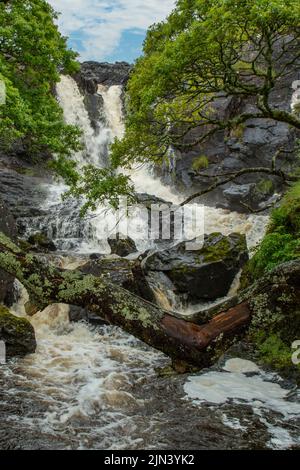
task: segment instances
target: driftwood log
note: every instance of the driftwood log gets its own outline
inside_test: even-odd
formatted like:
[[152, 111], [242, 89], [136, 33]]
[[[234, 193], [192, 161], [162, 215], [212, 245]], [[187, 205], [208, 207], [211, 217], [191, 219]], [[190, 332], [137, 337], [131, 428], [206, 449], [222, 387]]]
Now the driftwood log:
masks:
[[83, 274], [77, 271], [65, 271], [44, 263], [36, 256], [30, 253], [25, 253], [4, 234], [0, 233], [0, 268], [17, 278], [27, 289], [32, 303], [40, 310], [55, 302], [75, 305], [86, 308], [111, 324], [116, 325], [153, 347], [161, 351], [174, 360], [201, 367], [209, 366], [238, 338], [245, 333], [254, 315], [259, 322], [261, 310], [270, 308], [280, 293], [280, 286], [300, 299], [300, 263], [289, 263], [239, 295], [213, 308], [188, 317], [183, 317], [173, 312], [166, 311], [112, 283], [106, 279]]

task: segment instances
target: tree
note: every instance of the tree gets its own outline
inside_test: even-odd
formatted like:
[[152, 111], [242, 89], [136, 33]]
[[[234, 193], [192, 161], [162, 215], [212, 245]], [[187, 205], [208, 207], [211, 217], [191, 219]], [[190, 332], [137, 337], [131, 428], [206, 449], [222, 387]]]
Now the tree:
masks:
[[67, 48], [66, 38], [62, 37], [55, 23], [57, 15], [49, 4], [44, 0], [15, 0], [0, 3], [0, 81], [4, 82], [6, 90], [6, 99], [4, 104], [0, 105], [0, 144], [3, 149], [9, 149], [17, 142], [22, 144], [27, 154], [32, 158], [42, 155], [50, 156], [56, 154], [55, 167], [62, 174], [71, 182], [76, 181], [76, 174], [74, 170], [74, 164], [70, 159], [72, 152], [80, 149], [80, 131], [75, 127], [64, 124], [63, 113], [53, 94], [54, 85], [59, 81], [59, 73], [63, 71], [70, 73], [77, 71], [79, 66], [76, 60], [76, 54]]
[[[269, 119], [286, 123], [300, 130], [300, 117], [296, 110], [276, 109], [270, 105], [270, 97], [278, 83], [300, 66], [300, 5], [298, 0], [191, 0], [178, 0], [175, 9], [165, 21], [151, 27], [145, 40], [143, 55], [137, 60], [127, 87], [127, 101], [126, 130], [124, 138], [115, 141], [112, 147], [112, 162], [115, 167], [121, 166], [125, 167], [137, 162], [161, 162], [169, 157], [170, 148], [184, 150], [199, 145], [219, 130], [230, 132], [236, 130], [250, 119]], [[219, 100], [229, 97], [237, 99], [250, 99], [253, 105], [251, 111], [238, 113], [234, 116], [220, 119], [217, 108]], [[254, 172], [272, 173], [288, 182], [291, 176], [278, 172], [274, 158], [273, 168], [251, 170]], [[220, 175], [210, 190], [240, 175], [227, 174], [223, 182]]]
[[65, 271], [46, 264], [36, 255], [22, 251], [17, 245], [0, 232], [0, 268], [14, 276], [25, 285], [36, 311], [44, 308], [53, 303], [62, 303], [75, 305], [88, 309], [111, 324], [117, 325], [146, 343], [170, 356], [181, 367], [187, 364], [200, 368], [210, 366], [238, 339], [246, 335], [250, 322], [253, 336], [258, 332], [263, 332], [267, 335], [280, 333], [281, 339], [289, 349], [292, 342], [298, 339], [299, 329], [299, 303], [300, 287], [299, 282], [300, 264], [297, 260], [280, 266], [270, 272], [248, 289], [214, 307], [189, 317], [166, 311], [159, 307], [138, 297], [113, 283], [106, 276], [97, 277], [76, 271]]

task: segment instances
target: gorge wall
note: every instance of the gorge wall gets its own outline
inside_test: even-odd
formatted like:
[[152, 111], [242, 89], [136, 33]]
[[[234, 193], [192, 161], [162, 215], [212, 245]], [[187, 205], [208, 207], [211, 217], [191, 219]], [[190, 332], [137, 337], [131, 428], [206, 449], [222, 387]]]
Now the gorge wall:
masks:
[[[216, 133], [205, 142], [186, 152], [182, 152], [178, 149], [173, 149], [169, 164], [156, 169], [158, 174], [168, 183], [185, 193], [189, 194], [204, 189], [212, 181], [200, 176], [200, 171], [194, 170], [194, 163], [201, 156], [206, 156], [208, 163], [206, 173], [213, 176], [218, 173], [234, 172], [244, 168], [262, 166], [271, 167], [273, 157], [278, 150], [282, 149], [282, 153], [277, 157], [277, 167], [289, 172], [297, 165], [294, 149], [296, 140], [300, 137], [300, 133], [290, 128], [288, 124], [276, 122], [268, 119], [251, 119], [234, 131], [229, 133], [222, 131]], [[279, 179], [256, 175], [246, 175], [206, 196], [202, 201], [208, 204], [227, 209], [247, 212], [246, 204], [256, 209], [267, 202], [274, 194], [282, 191], [282, 185]], [[98, 84], [102, 83], [110, 86], [116, 84], [126, 85], [132, 67], [125, 63], [110, 64], [91, 62], [82, 63], [81, 71], [75, 78], [80, 88], [85, 94], [86, 103], [91, 119], [95, 121], [99, 118], [97, 112], [100, 97], [96, 94]], [[270, 105], [276, 109], [290, 110], [295, 89], [295, 82], [300, 79], [300, 72], [291, 72], [280, 81], [271, 96]], [[219, 117], [227, 119], [233, 117], [238, 113], [255, 112], [255, 104], [253, 99], [240, 99], [232, 97], [218, 100], [217, 111]], [[201, 129], [196, 129], [185, 137], [185, 143], [191, 142], [201, 135]]]

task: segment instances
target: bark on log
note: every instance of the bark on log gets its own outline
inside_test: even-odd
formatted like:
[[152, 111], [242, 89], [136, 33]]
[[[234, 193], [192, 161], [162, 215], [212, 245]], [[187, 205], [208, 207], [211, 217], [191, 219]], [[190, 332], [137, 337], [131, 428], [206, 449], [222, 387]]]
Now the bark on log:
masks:
[[[64, 271], [43, 263], [37, 256], [25, 253], [8, 238], [0, 232], [0, 268], [13, 275], [27, 288], [32, 302], [42, 309], [53, 303], [62, 303], [75, 305], [86, 308], [110, 323], [118, 326], [153, 347], [163, 352], [174, 360], [181, 361], [200, 367], [210, 366], [238, 338], [245, 333], [253, 315], [257, 315], [257, 323], [264, 313], [264, 309], [278, 307], [277, 295], [281, 287], [284, 294], [293, 292], [299, 300], [299, 286], [300, 262], [288, 263], [275, 271], [249, 289], [238, 296], [198, 315], [185, 319], [172, 312], [168, 312], [151, 303], [144, 300], [103, 278], [99, 278], [74, 271]], [[202, 325], [201, 316], [205, 318], [206, 323]], [[286, 309], [286, 299], [283, 307]]]
[[246, 304], [235, 311], [230, 311], [217, 317], [210, 323], [204, 327], [184, 320], [174, 313], [165, 311], [157, 306], [134, 295], [104, 278], [98, 278], [91, 275], [85, 275], [76, 271], [64, 271], [43, 263], [37, 256], [25, 253], [8, 238], [0, 233], [0, 267], [17, 278], [28, 290], [31, 302], [41, 309], [53, 303], [63, 303], [75, 305], [86, 308], [95, 313], [108, 322], [122, 328], [127, 332], [137, 337], [149, 345], [163, 352], [173, 359], [182, 361], [201, 367], [210, 365], [214, 357], [214, 350], [207, 352], [207, 347], [222, 334], [222, 344], [226, 343], [238, 333], [242, 331], [249, 321], [250, 315]]

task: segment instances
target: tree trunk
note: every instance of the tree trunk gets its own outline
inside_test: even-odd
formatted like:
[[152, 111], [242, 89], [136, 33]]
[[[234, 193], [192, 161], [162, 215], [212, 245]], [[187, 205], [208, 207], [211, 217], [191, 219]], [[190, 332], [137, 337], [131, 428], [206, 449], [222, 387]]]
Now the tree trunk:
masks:
[[[42, 309], [53, 303], [62, 303], [75, 305], [86, 308], [111, 324], [116, 325], [153, 347], [161, 351], [176, 361], [182, 361], [200, 367], [206, 367], [210, 365], [238, 338], [244, 334], [250, 322], [252, 315], [256, 314], [259, 307], [253, 300], [254, 296], [259, 297], [262, 288], [264, 295], [274, 292], [274, 285], [278, 284], [278, 278], [276, 274], [260, 282], [251, 289], [228, 301], [222, 303], [216, 308], [205, 311], [186, 319], [178, 314], [166, 311], [151, 303], [142, 299], [105, 279], [83, 274], [77, 271], [63, 271], [52, 266], [43, 264], [35, 255], [23, 253], [10, 239], [0, 233], [0, 268], [13, 275], [25, 286], [29, 293], [31, 302], [36, 305], [38, 309]], [[296, 267], [297, 275], [299, 280], [300, 262]], [[205, 319], [205, 324], [201, 321], [201, 317]], [[285, 269], [290, 272], [289, 266]]]

